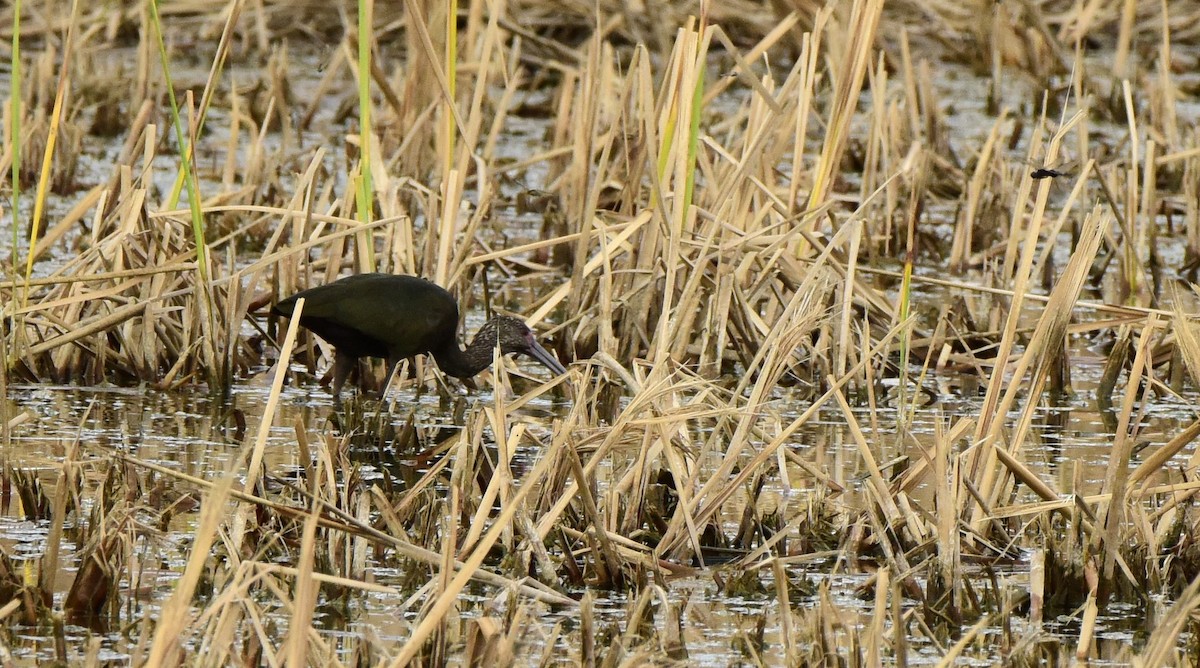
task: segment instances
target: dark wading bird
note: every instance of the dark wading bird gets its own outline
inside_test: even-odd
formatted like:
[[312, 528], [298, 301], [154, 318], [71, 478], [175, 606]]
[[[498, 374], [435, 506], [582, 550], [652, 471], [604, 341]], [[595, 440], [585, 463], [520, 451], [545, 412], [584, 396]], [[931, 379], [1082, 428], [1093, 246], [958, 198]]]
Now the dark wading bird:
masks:
[[503, 354], [528, 354], [557, 375], [567, 371], [550, 353], [537, 342], [533, 333], [519, 318], [497, 315], [482, 326], [465, 350], [460, 348], [456, 333], [459, 317], [457, 303], [449, 292], [433, 283], [418, 277], [377, 273], [366, 273], [346, 277], [328, 284], [299, 292], [273, 305], [271, 314], [290, 318], [300, 297], [306, 299], [299, 323], [335, 347], [331, 392], [338, 401], [342, 386], [360, 357], [386, 358], [390, 374], [402, 360], [418, 354], [431, 354], [444, 374], [460, 378], [470, 378], [491, 365], [495, 348], [498, 343]]

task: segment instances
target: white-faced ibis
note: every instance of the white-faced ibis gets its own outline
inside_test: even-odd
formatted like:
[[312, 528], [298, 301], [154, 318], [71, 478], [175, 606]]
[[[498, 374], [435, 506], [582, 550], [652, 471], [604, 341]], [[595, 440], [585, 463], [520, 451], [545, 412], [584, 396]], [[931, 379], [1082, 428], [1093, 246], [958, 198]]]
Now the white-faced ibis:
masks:
[[420, 354], [431, 354], [444, 374], [460, 378], [470, 378], [491, 365], [495, 348], [498, 344], [503, 354], [528, 354], [557, 375], [567, 371], [550, 353], [537, 342], [533, 333], [519, 318], [497, 315], [482, 326], [465, 350], [460, 347], [456, 333], [459, 317], [457, 303], [449, 292], [433, 283], [418, 277], [377, 273], [365, 273], [351, 276], [297, 293], [275, 304], [271, 313], [290, 318], [298, 299], [306, 299], [299, 323], [335, 347], [335, 356], [331, 391], [336, 399], [340, 398], [341, 387], [360, 357], [386, 358], [390, 373], [401, 360]]

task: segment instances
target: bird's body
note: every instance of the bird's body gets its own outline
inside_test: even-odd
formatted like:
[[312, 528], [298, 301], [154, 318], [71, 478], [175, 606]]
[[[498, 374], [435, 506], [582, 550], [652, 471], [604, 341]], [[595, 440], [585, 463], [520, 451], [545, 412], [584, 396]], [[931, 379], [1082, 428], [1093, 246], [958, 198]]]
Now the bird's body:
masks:
[[279, 302], [272, 309], [273, 314], [290, 318], [300, 298], [306, 299], [299, 323], [334, 346], [336, 351], [332, 392], [336, 398], [358, 357], [384, 357], [392, 370], [401, 360], [423, 353], [432, 354], [443, 373], [462, 378], [473, 376], [491, 364], [494, 347], [499, 344], [503, 353], [527, 353], [555, 373], [565, 373], [565, 368], [538, 344], [531, 331], [517, 318], [498, 315], [483, 326], [466, 350], [460, 348], [457, 340], [458, 308], [453, 296], [443, 288], [418, 277], [377, 273], [367, 273], [348, 276], [328, 284], [305, 290]]

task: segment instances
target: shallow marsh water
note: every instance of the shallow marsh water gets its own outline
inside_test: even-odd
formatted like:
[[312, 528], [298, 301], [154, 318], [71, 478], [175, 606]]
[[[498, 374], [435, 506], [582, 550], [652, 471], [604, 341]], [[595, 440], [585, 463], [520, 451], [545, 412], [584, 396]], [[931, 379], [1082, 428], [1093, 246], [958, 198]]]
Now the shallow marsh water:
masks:
[[[160, 392], [139, 388], [20, 385], [11, 387], [7, 403], [9, 415], [27, 414], [26, 421], [13, 430], [6, 461], [29, 471], [51, 471], [72, 444], [77, 442], [87, 475], [101, 475], [110, 462], [106, 454], [115, 450], [199, 477], [212, 478], [224, 470], [261, 421], [268, 393], [262, 374], [242, 380], [226, 400], [188, 392]], [[769, 664], [781, 660], [778, 600], [766, 593], [756, 596], [729, 593], [721, 584], [728, 574], [715, 565], [670, 581], [663, 591], [680, 612], [682, 642], [690, 665], [725, 666], [760, 658]], [[1027, 447], [1039, 450], [1040, 474], [1071, 489], [1074, 480], [1084, 484], [1083, 495], [1098, 488], [1105, 474], [1112, 437], [1088, 400], [1080, 398], [1044, 411]], [[368, 593], [356, 597], [349, 613], [337, 603], [317, 615], [313, 625], [349, 655], [364, 632], [385, 640], [403, 641], [420, 609], [412, 605], [398, 618], [393, 597]], [[288, 479], [301, 465], [290, 425], [297, 421], [331, 429], [332, 402], [326, 391], [301, 372], [284, 392], [266, 452], [267, 472]], [[865, 473], [840, 414], [830, 410], [795, 436], [791, 448], [849, 489], [839, 502], [856, 504]], [[137, 590], [119, 592], [126, 604], [149, 615], [169, 593], [186, 557], [196, 514], [180, 513], [160, 540], [174, 547], [156, 553], [176, 556], [143, 574]], [[820, 559], [801, 559], [787, 567], [793, 578], [812, 587], [826, 580], [843, 623], [869, 624], [870, 604], [856, 592], [870, 574]], [[578, 621], [545, 605], [539, 604], [519, 643], [523, 656], [534, 661], [551, 641], [566, 658], [577, 649]], [[1115, 604], [1100, 617], [1096, 666], [1136, 645], [1144, 611]], [[41, 557], [47, 525], [24, 521], [16, 504], [11, 504], [0, 525], [0, 543], [19, 561]], [[914, 434], [932, 433], [934, 421], [968, 417], [978, 410], [979, 397], [946, 394], [912, 415]], [[423, 426], [447, 423], [436, 396], [429, 393], [414, 403], [411, 387], [390, 393], [397, 412], [390, 419], [396, 426], [414, 408]], [[885, 406], [873, 414], [883, 433], [867, 433], [871, 442], [882, 446], [876, 455], [881, 462], [920, 455], [893, 437], [897, 410]], [[1147, 414], [1141, 432], [1158, 443], [1187, 424], [1187, 405], [1159, 405]], [[621, 592], [594, 592], [597, 623], [623, 624], [633, 603]], [[464, 596], [460, 613], [465, 620], [485, 610], [505, 609], [510, 603], [506, 594], [484, 586]], [[53, 658], [53, 637], [30, 627], [11, 651], [22, 660]], [[363, 482], [377, 481], [381, 456], [390, 466], [412, 467], [411, 453], [361, 451]], [[772, 479], [758, 501], [764, 505], [802, 503], [811, 490], [788, 490]], [[997, 572], [995, 583], [1019, 591], [1025, 588], [1028, 564], [1019, 561]], [[1046, 642], [1070, 645], [1079, 622], [1068, 618], [1048, 621]], [[104, 632], [102, 657], [119, 662], [137, 639]], [[369, 580], [406, 589], [406, 575], [382, 564], [371, 569]], [[910, 659], [916, 664], [935, 663], [942, 650], [916, 641]], [[785, 418], [805, 404], [782, 394], [771, 405]], [[81, 652], [92, 632], [69, 626], [65, 637]], [[566, 407], [543, 401], [528, 408], [540, 420]], [[1100, 366], [1084, 364], [1074, 379], [1082, 391]], [[491, 401], [487, 389], [471, 393], [457, 389], [471, 406]], [[67, 563], [56, 578], [65, 592], [79, 564]], [[513, 465], [518, 474], [540, 454], [524, 450]], [[966, 665], [989, 665], [999, 657], [985, 649]], [[796, 602], [801, 609], [819, 602], [813, 598]], [[868, 425], [871, 416], [861, 407], [858, 418]], [[772, 580], [769, 568], [761, 573], [764, 586]], [[984, 634], [997, 637], [1005, 631], [998, 627]], [[913, 497], [925, 502], [923, 491], [914, 490]], [[54, 476], [42, 481], [52, 490]], [[953, 377], [936, 378], [952, 386]]]

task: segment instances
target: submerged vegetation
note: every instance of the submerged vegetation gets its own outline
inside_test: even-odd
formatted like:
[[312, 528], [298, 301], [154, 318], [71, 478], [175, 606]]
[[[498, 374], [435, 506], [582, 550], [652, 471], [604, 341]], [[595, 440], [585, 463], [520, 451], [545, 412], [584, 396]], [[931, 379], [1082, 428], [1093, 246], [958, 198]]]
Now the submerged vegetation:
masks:
[[[18, 627], [62, 639], [64, 624], [94, 630], [93, 640], [55, 649], [61, 661], [99, 660], [102, 647], [136, 664], [361, 665], [521, 663], [608, 665], [702, 661], [690, 588], [698, 579], [759, 611], [743, 628], [722, 630], [727, 649], [747, 664], [872, 665], [969, 657], [1026, 666], [1098, 657], [1155, 666], [1199, 661], [1200, 531], [1193, 508], [1200, 340], [1192, 282], [1200, 262], [1200, 10], [1188, 2], [832, 2], [407, 2], [350, 5], [225, 1], [75, 4], [33, 0], [6, 6], [13, 97], [5, 112], [5, 219], [12, 241], [3, 260], [0, 389], [43, 383], [113, 384], [173, 391], [199, 388], [219, 404], [248, 382], [270, 383], [262, 419], [239, 414], [229, 468], [200, 477], [78, 436], [50, 467], [30, 466], [15, 442], [37, 415], [8, 399], [0, 403], [8, 513], [46, 526], [45, 550], [24, 564], [0, 549], [0, 641], [16, 654]], [[517, 312], [571, 369], [553, 378], [505, 360], [465, 392], [421, 358], [403, 365], [382, 408], [365, 392], [328, 418], [286, 423], [278, 416], [284, 382], [314, 385], [332, 357], [328, 345], [267, 314], [274, 301], [342, 275], [375, 271], [423, 276], [451, 291], [465, 313]], [[1032, 432], [1065, 400], [1096, 402], [1113, 444], [1102, 480], [1085, 480], [1076, 461], [1047, 454]], [[1098, 649], [1097, 619], [1118, 604], [1147, 620], [1136, 641]], [[836, 462], [799, 437], [815, 421], [843, 423]], [[265, 465], [264, 449], [285, 428], [298, 465], [285, 471]], [[1154, 406], [1172, 404], [1187, 416], [1176, 434], [1142, 428]], [[383, 450], [408, 464], [403, 473], [365, 471], [360, 451]], [[424, 394], [439, 394], [446, 421], [427, 422], [405, 403]], [[380, 599], [394, 625], [385, 633], [354, 616]], [[359, 385], [382, 387], [383, 372], [362, 364]], [[1098, 384], [1079, 381], [1085, 365], [1104, 368]], [[916, 411], [933, 411], [932, 428], [916, 428]], [[951, 393], [969, 409], [940, 411]]]

